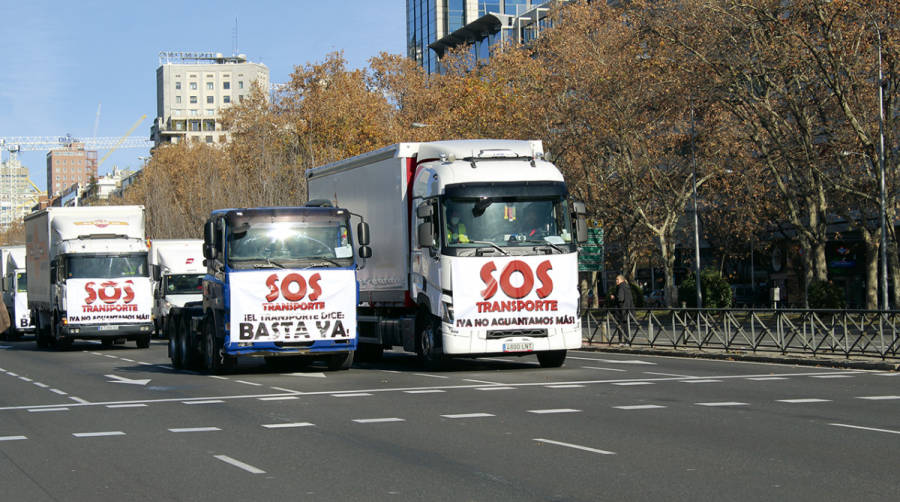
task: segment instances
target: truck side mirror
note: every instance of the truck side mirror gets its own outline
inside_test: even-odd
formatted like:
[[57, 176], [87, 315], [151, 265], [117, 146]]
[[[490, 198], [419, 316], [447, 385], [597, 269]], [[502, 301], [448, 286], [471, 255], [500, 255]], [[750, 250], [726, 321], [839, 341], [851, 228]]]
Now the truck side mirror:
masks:
[[368, 245], [364, 245], [359, 247], [358, 252], [358, 256], [361, 258], [367, 259], [371, 257], [372, 255], [372, 249]]
[[588, 236], [587, 225], [585, 217], [586, 215], [586, 208], [584, 202], [580, 201], [575, 201], [573, 204], [573, 211], [576, 217], [575, 220], [575, 239], [578, 244], [582, 244], [587, 242]]
[[0, 283], [0, 289], [1, 287], [4, 292], [12, 288], [9, 287], [9, 278], [5, 277], [3, 277], [1, 282]]
[[362, 246], [368, 246], [370, 243], [370, 238], [369, 227], [368, 223], [362, 221], [357, 226], [357, 235], [358, 243]]
[[203, 254], [204, 258], [209, 259], [214, 258], [215, 231], [214, 220], [209, 220], [204, 225], [204, 235]]
[[416, 214], [418, 218], [424, 219], [429, 218], [433, 216], [433, 206], [426, 202], [422, 202], [416, 209]]
[[159, 282], [161, 278], [161, 273], [160, 266], [158, 265], [152, 265], [151, 268], [152, 273], [152, 277], [154, 281]]
[[50, 263], [50, 280], [51, 284], [55, 284], [57, 281], [57, 261], [53, 259]]
[[417, 239], [419, 247], [428, 248], [432, 248], [434, 245], [434, 237], [431, 222], [425, 222], [418, 225], [417, 230]]
[[573, 211], [576, 215], [581, 216], [585, 216], [586, 214], [586, 207], [583, 201], [575, 201], [573, 204]]

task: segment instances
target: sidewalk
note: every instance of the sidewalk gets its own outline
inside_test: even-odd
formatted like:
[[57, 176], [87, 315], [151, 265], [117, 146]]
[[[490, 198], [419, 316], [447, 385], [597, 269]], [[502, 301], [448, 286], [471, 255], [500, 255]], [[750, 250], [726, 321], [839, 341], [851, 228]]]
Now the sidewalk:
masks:
[[701, 350], [688, 348], [666, 348], [656, 347], [652, 348], [615, 344], [595, 343], [591, 344], [585, 339], [581, 350], [601, 352], [699, 358], [772, 363], [790, 365], [813, 366], [854, 369], [890, 371], [900, 371], [900, 361], [894, 360], [884, 360], [874, 357], [851, 356], [851, 357], [819, 355], [819, 356], [792, 354], [783, 355], [776, 352], [756, 352], [730, 351], [710, 349]]

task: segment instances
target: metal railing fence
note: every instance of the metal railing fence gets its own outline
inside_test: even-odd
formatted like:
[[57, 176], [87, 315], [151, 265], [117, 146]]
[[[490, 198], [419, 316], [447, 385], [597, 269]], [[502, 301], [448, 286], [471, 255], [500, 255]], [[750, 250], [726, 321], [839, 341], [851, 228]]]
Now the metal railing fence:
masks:
[[846, 357], [857, 356], [877, 357], [883, 360], [898, 359], [900, 348], [900, 311], [779, 309], [654, 309], [644, 308], [623, 312], [605, 309], [584, 310], [581, 321], [585, 340], [591, 344], [622, 344], [638, 347], [681, 349], [737, 351], [821, 356], [825, 355]]

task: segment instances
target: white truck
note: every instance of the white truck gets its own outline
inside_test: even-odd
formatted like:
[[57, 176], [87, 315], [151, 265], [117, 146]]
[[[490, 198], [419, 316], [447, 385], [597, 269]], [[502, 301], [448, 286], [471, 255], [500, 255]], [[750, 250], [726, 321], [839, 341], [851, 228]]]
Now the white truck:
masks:
[[25, 257], [26, 253], [24, 245], [0, 248], [0, 277], [2, 277], [2, 297], [10, 318], [10, 327], [6, 335], [11, 339], [17, 338], [23, 334], [33, 332], [34, 326], [31, 321], [31, 315], [27, 305], [27, 276], [25, 268]]
[[544, 159], [541, 141], [483, 140], [462, 140], [425, 143], [402, 143], [307, 171], [309, 199], [331, 199], [335, 205], [366, 215], [371, 228], [373, 257], [359, 273], [358, 358], [379, 358], [384, 349], [399, 346], [416, 353], [425, 367], [439, 367], [446, 357], [473, 357], [499, 354], [514, 355], [536, 354], [541, 367], [561, 367], [568, 351], [582, 345], [579, 292], [577, 285], [577, 243], [587, 239], [583, 202], [574, 202], [570, 211], [567, 188], [560, 170]]
[[168, 321], [169, 310], [173, 307], [183, 307], [188, 302], [202, 302], [202, 280], [206, 273], [202, 251], [203, 239], [152, 239], [150, 249], [150, 266], [153, 279], [153, 292], [154, 300], [152, 314], [156, 334], [160, 336], [168, 336], [172, 329]]
[[36, 342], [39, 347], [69, 346], [75, 338], [99, 340], [106, 346], [134, 339], [140, 349], [149, 347], [153, 327], [151, 319], [152, 295], [144, 228], [144, 206], [87, 206], [83, 207], [51, 207], [25, 216], [26, 244], [26, 268], [28, 279], [28, 303], [36, 328]]

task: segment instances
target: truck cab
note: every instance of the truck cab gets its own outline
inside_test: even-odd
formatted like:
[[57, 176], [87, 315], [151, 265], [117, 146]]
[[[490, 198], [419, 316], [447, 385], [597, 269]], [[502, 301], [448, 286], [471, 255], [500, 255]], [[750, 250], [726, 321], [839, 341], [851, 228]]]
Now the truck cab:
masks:
[[271, 207], [215, 210], [204, 226], [203, 254], [207, 271], [202, 282], [202, 301], [169, 311], [175, 328], [169, 343], [170, 357], [175, 368], [199, 366], [213, 373], [236, 365], [238, 357], [264, 357], [273, 364], [287, 357], [300, 364], [318, 358], [325, 359], [330, 369], [350, 368], [356, 348], [357, 257], [370, 257], [367, 223], [359, 223], [360, 249], [355, 253], [349, 211], [332, 207]]
[[203, 241], [199, 239], [152, 239], [150, 250], [150, 265], [153, 278], [153, 319], [156, 335], [164, 337], [172, 330], [169, 314], [172, 307], [182, 307], [189, 302], [202, 301], [202, 280], [206, 273], [202, 251]]
[[34, 325], [31, 320], [31, 314], [27, 302], [27, 274], [25, 268], [25, 245], [5, 248], [2, 257], [5, 263], [2, 281], [2, 296], [10, 318], [10, 327], [7, 335], [11, 338], [17, 338], [23, 334], [34, 332]]

